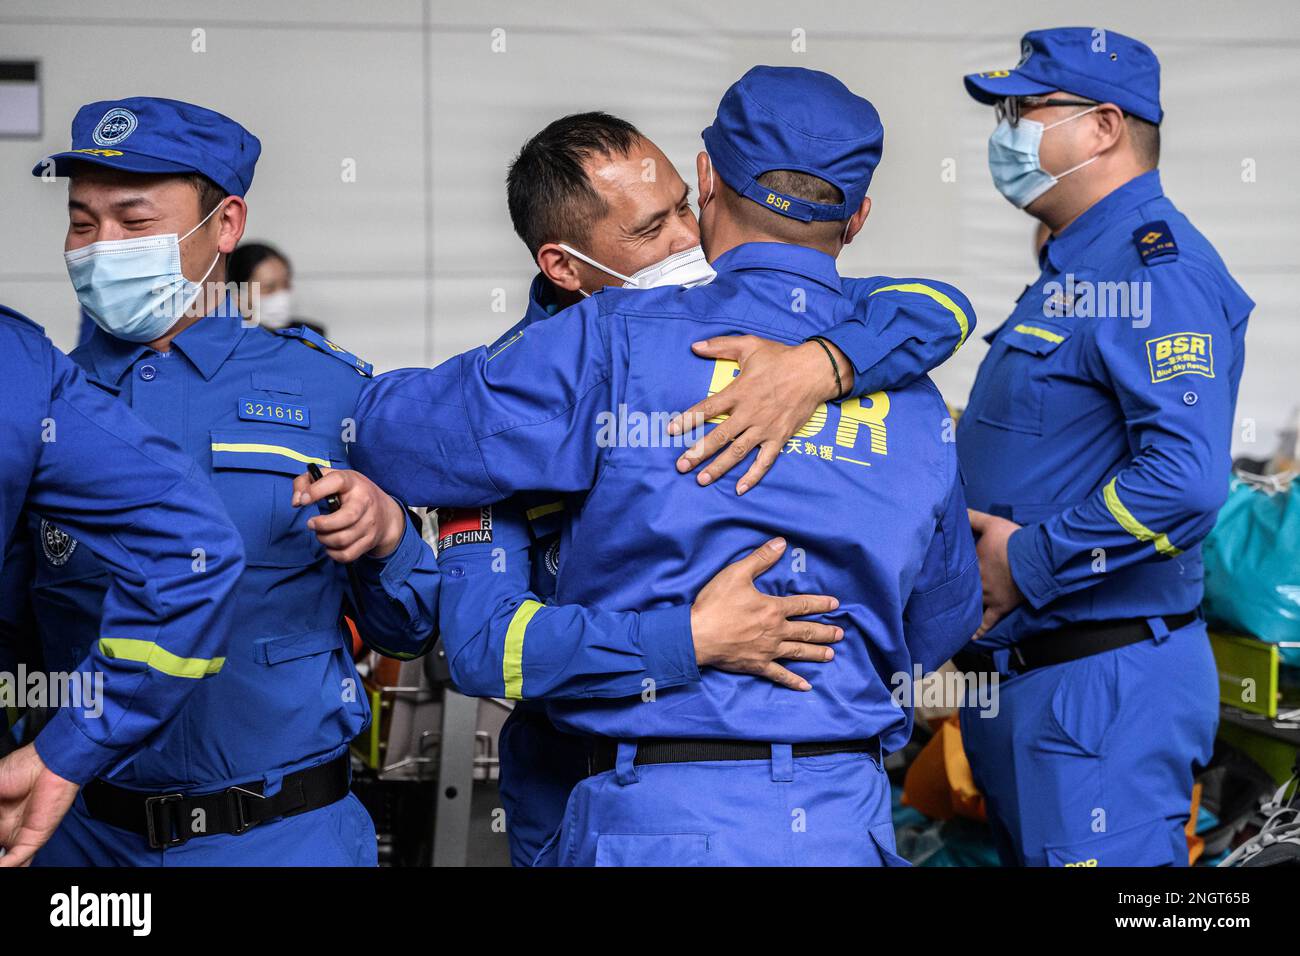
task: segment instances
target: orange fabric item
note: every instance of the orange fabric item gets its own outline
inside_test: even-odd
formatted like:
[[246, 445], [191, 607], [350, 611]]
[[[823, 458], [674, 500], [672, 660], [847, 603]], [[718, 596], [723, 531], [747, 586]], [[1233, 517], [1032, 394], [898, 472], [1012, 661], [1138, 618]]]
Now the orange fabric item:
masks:
[[950, 715], [938, 724], [932, 737], [915, 759], [906, 774], [901, 802], [933, 818], [944, 820], [959, 816], [983, 822], [987, 821], [984, 795], [976, 788], [970, 766], [965, 755], [957, 715]]
[[1189, 820], [1185, 828], [1189, 854], [1189, 866], [1193, 866], [1201, 856], [1204, 850], [1204, 839], [1195, 834], [1202, 793], [1202, 786], [1199, 782], [1194, 784]]

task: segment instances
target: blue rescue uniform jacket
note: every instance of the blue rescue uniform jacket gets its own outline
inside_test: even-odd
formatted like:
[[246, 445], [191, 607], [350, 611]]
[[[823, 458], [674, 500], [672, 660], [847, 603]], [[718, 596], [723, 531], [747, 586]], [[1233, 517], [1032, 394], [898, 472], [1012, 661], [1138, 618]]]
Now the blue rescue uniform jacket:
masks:
[[[948, 415], [938, 392], [924, 377], [907, 387], [820, 407], [760, 487], [738, 499], [732, 475], [704, 489], [672, 467], [683, 446], [661, 432], [669, 416], [723, 386], [736, 372], [734, 363], [699, 359], [688, 345], [707, 336], [752, 333], [791, 343], [853, 320], [855, 305], [829, 256], [797, 246], [760, 243], [735, 248], [714, 262], [719, 278], [694, 290], [608, 290], [489, 349], [468, 352], [432, 370], [403, 370], [377, 378], [359, 405], [354, 460], [360, 469], [411, 503], [482, 504], [540, 487], [570, 495], [556, 601], [646, 612], [686, 605], [717, 570], [776, 533], [791, 539], [791, 561], [761, 577], [757, 585], [773, 593], [822, 592], [839, 595], [842, 608], [822, 619], [843, 625], [849, 636], [830, 665], [792, 665], [817, 686], [812, 694], [796, 694], [754, 678], [706, 670], [699, 682], [653, 691], [659, 706], [644, 706], [641, 697], [556, 702], [551, 713], [564, 730], [619, 737], [704, 736], [795, 742], [886, 736], [886, 747], [898, 747], [910, 730], [910, 712], [895, 706], [890, 693], [917, 662], [929, 669], [946, 659], [979, 625], [978, 575], [952, 444], [943, 440]], [[521, 657], [527, 661], [531, 635], [523, 629]]]
[[[33, 551], [50, 572], [93, 564], [100, 574], [94, 587], [78, 578], [48, 611], [51, 634], [65, 642], [49, 669], [102, 675], [102, 699], [65, 702], [35, 739], [38, 751], [50, 770], [80, 785], [125, 765], [164, 736], [194, 699], [210, 691], [226, 665], [235, 613], [233, 594], [245, 564], [241, 541], [201, 469], [121, 404], [88, 383], [80, 368], [55, 349], [36, 324], [0, 305], [0, 443], [6, 449], [0, 464], [0, 528], [3, 532], [0, 642], [10, 665], [20, 658], [13, 650], [33, 642], [24, 618], [25, 586], [13, 586], [29, 574]], [[84, 603], [94, 606], [94, 626], [79, 630], [77, 609]]]
[[1099, 201], [1042, 248], [1042, 274], [1022, 295], [1008, 321], [986, 337], [991, 344], [958, 425], [958, 448], [969, 504], [1023, 525], [1009, 540], [1012, 575], [1027, 601], [982, 637], [980, 645], [998, 647], [1070, 622], [1170, 615], [1195, 610], [1203, 597], [1200, 542], [1210, 530], [1228, 489], [1233, 412], [1244, 360], [1244, 334], [1253, 303], [1231, 276], [1211, 245], [1163, 194], [1158, 171], [1137, 177]]
[[[306, 523], [317, 509], [292, 507], [292, 480], [312, 462], [324, 467], [347, 467], [354, 404], [371, 371], [368, 365], [306, 328], [273, 332], [244, 324], [228, 304], [180, 333], [166, 354], [98, 332], [71, 356], [91, 380], [177, 444], [220, 496], [209, 508], [216, 517], [228, 512], [243, 541], [247, 567], [234, 593], [221, 596], [224, 614], [233, 615], [233, 631], [221, 662], [134, 760], [103, 775], [133, 789], [213, 790], [258, 778], [273, 787], [284, 773], [322, 763], [344, 752], [371, 717], [342, 620], [347, 592], [346, 569], [330, 560]], [[113, 582], [103, 561], [89, 550], [68, 545], [56, 556], [47, 543], [54, 535], [78, 536], [60, 517], [32, 505], [23, 548], [12, 549], [3, 574], [19, 574], [32, 583], [29, 618], [18, 625], [39, 633], [47, 669], [74, 668], [102, 633], [105, 595]], [[360, 632], [379, 648], [404, 657], [421, 652], [428, 636], [412, 641], [370, 567], [359, 577], [374, 593], [361, 595]], [[158, 508], [177, 507], [173, 495], [159, 499]]]
[[[397, 606], [391, 612], [405, 617], [410, 642], [429, 637], [440, 627], [454, 683], [464, 694], [529, 700], [636, 695], [650, 685], [663, 689], [699, 680], [688, 612], [691, 602], [639, 612], [554, 604], [561, 534], [567, 515], [565, 495], [530, 492], [497, 504], [440, 511], [437, 562], [411, 531], [377, 576], [377, 562], [368, 562], [367, 576], [385, 589]], [[878, 277], [841, 279], [852, 310], [827, 336], [854, 351], [858, 395], [912, 382], [946, 360], [963, 344], [976, 320], [967, 298], [954, 287], [932, 279]], [[531, 325], [558, 313], [548, 284], [540, 274], [532, 282], [526, 316], [488, 348], [492, 352], [508, 347]]]

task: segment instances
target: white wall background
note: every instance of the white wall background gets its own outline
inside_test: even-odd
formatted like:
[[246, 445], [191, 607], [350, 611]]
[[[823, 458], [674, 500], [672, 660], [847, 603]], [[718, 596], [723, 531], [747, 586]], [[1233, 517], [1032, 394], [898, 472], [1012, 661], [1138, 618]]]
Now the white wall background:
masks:
[[[961, 74], [1014, 64], [1021, 32], [1046, 25], [1097, 25], [1138, 36], [1154, 46], [1164, 65], [1164, 177], [1167, 191], [1209, 236], [1258, 305], [1251, 324], [1238, 417], [1258, 422], [1259, 444], [1236, 443], [1239, 451], [1267, 455], [1275, 432], [1300, 400], [1300, 343], [1292, 289], [1300, 273], [1300, 5], [1291, 0], [1157, 2], [1138, 0], [1014, 3], [735, 0], [617, 3], [610, 0], [398, 0], [291, 2], [287, 0], [0, 0], [0, 57], [41, 59], [45, 131], [41, 140], [0, 140], [0, 299], [42, 322], [64, 348], [74, 344], [77, 311], [61, 261], [65, 191], [26, 175], [40, 156], [66, 147], [72, 115], [86, 101], [133, 95], [161, 95], [198, 102], [232, 115], [261, 137], [265, 148], [251, 193], [248, 238], [265, 238], [285, 248], [297, 268], [299, 311], [326, 322], [334, 338], [384, 368], [433, 362], [494, 337], [521, 314], [532, 268], [511, 230], [504, 200], [505, 166], [526, 137], [562, 113], [601, 107], [632, 120], [660, 144], [689, 182], [700, 135], [725, 87], [756, 62], [828, 69], [876, 104], [886, 124], [886, 155], [873, 183], [873, 217], [841, 262], [845, 273], [930, 275], [955, 282], [972, 296], [985, 332], [1000, 322], [1035, 269], [1030, 250], [1031, 222], [995, 194], [984, 161], [991, 116], [964, 96]], [[951, 401], [961, 405], [986, 346], [977, 338], [935, 376]], [[807, 53], [791, 52], [791, 30], [806, 30]], [[941, 182], [941, 163], [956, 160], [956, 182]], [[357, 182], [342, 182], [344, 160], [356, 160]], [[1258, 179], [1243, 183], [1242, 164], [1253, 159]], [[205, 30], [206, 52], [192, 51], [195, 29]], [[504, 30], [505, 52], [492, 52], [494, 29]], [[492, 311], [497, 289], [505, 290], [506, 312]]]

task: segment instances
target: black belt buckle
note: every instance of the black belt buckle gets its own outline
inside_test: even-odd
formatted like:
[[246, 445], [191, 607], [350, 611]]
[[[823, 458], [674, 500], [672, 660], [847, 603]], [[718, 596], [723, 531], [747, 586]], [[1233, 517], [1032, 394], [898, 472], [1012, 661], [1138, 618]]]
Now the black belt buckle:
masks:
[[265, 795], [237, 786], [228, 789], [226, 793], [233, 795], [236, 811], [237, 823], [231, 833], [235, 835], [241, 834], [255, 826], [261, 821], [254, 820], [250, 821], [245, 811], [244, 795], [262, 800], [266, 799]]
[[[171, 812], [168, 808], [171, 804], [184, 802], [185, 796], [180, 793], [170, 793], [146, 797], [145, 802], [145, 813], [149, 846], [153, 849], [159, 850], [184, 844], [189, 838], [188, 827], [185, 828], [185, 835], [180, 835], [180, 828], [175, 828], [176, 835], [172, 835], [174, 829], [171, 825]], [[159, 809], [161, 820], [155, 821], [155, 809]], [[159, 840], [159, 833], [167, 835], [165, 840]]]

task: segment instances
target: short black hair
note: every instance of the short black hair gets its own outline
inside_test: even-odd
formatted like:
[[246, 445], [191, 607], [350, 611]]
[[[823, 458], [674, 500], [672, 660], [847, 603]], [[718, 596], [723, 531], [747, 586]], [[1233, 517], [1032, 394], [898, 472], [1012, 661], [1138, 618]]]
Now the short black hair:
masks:
[[527, 141], [509, 168], [507, 179], [508, 206], [514, 229], [534, 257], [544, 243], [565, 240], [581, 243], [586, 240], [590, 225], [607, 214], [606, 203], [589, 181], [584, 163], [593, 156], [626, 156], [643, 136], [631, 123], [601, 111], [567, 115], [551, 123]]
[[1147, 170], [1158, 168], [1161, 142], [1159, 125], [1126, 112], [1125, 116], [1130, 137], [1137, 158]]
[[807, 173], [791, 170], [771, 170], [760, 175], [755, 181], [760, 185], [792, 197], [819, 204], [837, 204], [844, 201], [843, 194], [839, 188], [825, 180]]
[[199, 203], [201, 216], [206, 216], [210, 213], [230, 194], [211, 179], [205, 175], [200, 173], [183, 174], [182, 178], [191, 184], [198, 194]]
[[[788, 217], [737, 193], [727, 186], [727, 190], [733, 201], [728, 204], [738, 217], [750, 227], [784, 242], [802, 244], [832, 241], [844, 231], [844, 220], [806, 222]], [[763, 173], [755, 179], [759, 185], [792, 197], [820, 204], [837, 204], [844, 201], [843, 192], [832, 183], [807, 173], [791, 170], [772, 170]]]

